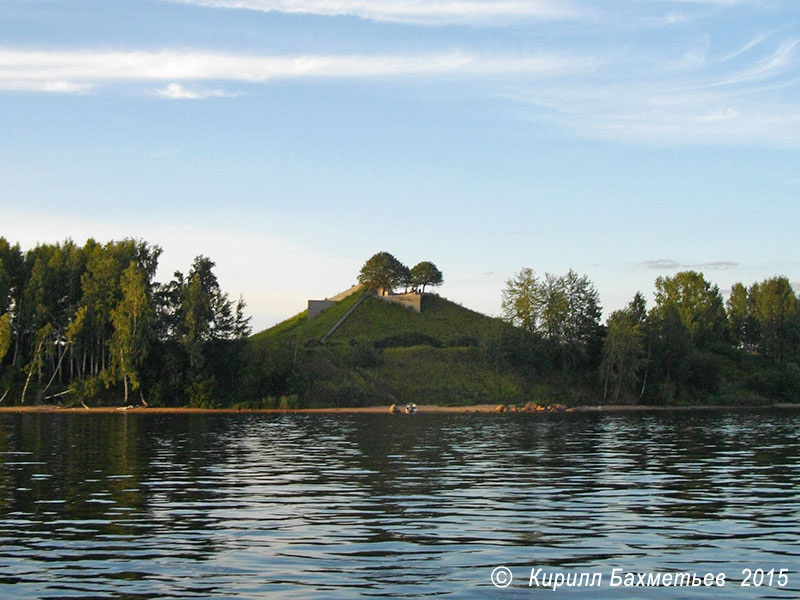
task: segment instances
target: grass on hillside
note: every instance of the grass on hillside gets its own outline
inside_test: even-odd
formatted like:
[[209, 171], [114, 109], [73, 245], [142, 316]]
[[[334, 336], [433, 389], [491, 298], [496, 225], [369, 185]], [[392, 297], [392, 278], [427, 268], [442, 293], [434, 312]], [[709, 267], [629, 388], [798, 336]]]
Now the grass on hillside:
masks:
[[468, 309], [435, 295], [425, 293], [421, 300], [421, 312], [417, 313], [398, 305], [385, 302], [377, 298], [368, 297], [331, 337], [332, 341], [352, 340], [373, 341], [405, 334], [422, 334], [436, 339], [445, 345], [467, 345], [462, 342], [471, 340], [474, 344], [497, 335], [499, 327], [503, 326], [502, 322]]
[[307, 310], [303, 311], [292, 317], [272, 327], [251, 336], [250, 341], [256, 343], [290, 341], [304, 341], [322, 338], [331, 328], [358, 300], [365, 292], [358, 290], [338, 303], [311, 320], [307, 318]]
[[522, 400], [523, 382], [506, 370], [496, 371], [488, 367], [480, 355], [480, 350], [476, 348], [432, 348], [428, 346], [405, 348], [388, 348], [383, 351], [380, 365], [373, 371], [382, 388], [393, 401], [445, 405], [466, 405], [484, 403], [499, 403], [518, 402]]
[[[422, 298], [422, 312], [418, 313], [398, 305], [386, 302], [374, 297], [367, 297], [338, 329], [328, 338], [330, 342], [354, 341], [375, 342], [396, 336], [415, 334], [427, 336], [446, 346], [476, 345], [501, 335], [501, 331], [509, 326], [500, 320], [473, 311], [433, 294], [425, 294]], [[250, 338], [253, 343], [272, 342], [304, 342], [321, 339], [363, 295], [364, 291], [358, 291], [309, 321], [305, 311]]]
[[[525, 402], [531, 394], [544, 400], [558, 393], [561, 386], [551, 385], [525, 368], [515, 368], [508, 364], [502, 348], [519, 333], [504, 321], [473, 311], [433, 294], [426, 294], [421, 298], [422, 311], [418, 313], [399, 305], [386, 302], [358, 291], [309, 321], [305, 311], [271, 328], [251, 337], [253, 356], [264, 353], [253, 365], [254, 389], [269, 389], [272, 394], [295, 394], [300, 404], [306, 406], [354, 406], [411, 402], [451, 405]], [[363, 297], [348, 319], [322, 344], [318, 341]]]

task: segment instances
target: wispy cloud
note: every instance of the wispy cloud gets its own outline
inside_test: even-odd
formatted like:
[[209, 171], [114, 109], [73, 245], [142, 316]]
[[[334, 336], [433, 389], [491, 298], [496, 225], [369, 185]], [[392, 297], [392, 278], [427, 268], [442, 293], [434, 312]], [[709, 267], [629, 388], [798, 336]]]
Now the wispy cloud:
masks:
[[769, 36], [765, 34], [759, 34], [741, 47], [735, 50], [722, 58], [722, 62], [726, 62], [734, 59], [746, 53], [761, 44], [769, 38]]
[[79, 94], [90, 94], [94, 89], [94, 85], [87, 83], [79, 83], [56, 79], [31, 79], [26, 77], [20, 78], [15, 78], [12, 73], [7, 76], [0, 74], [0, 90], [5, 91], [35, 92], [48, 93]]
[[276, 12], [330, 16], [353, 16], [369, 20], [424, 25], [486, 23], [516, 21], [522, 19], [544, 19], [549, 20], [578, 18], [586, 14], [586, 9], [568, 0], [369, 0], [174, 0], [181, 3], [215, 8], [242, 9], [264, 12]]
[[676, 261], [668, 259], [658, 259], [656, 260], [649, 260], [641, 262], [638, 266], [648, 269], [659, 270], [667, 270], [678, 269], [681, 265]]
[[689, 265], [690, 268], [712, 270], [726, 270], [735, 268], [741, 265], [737, 262], [729, 261], [711, 261], [713, 262], [700, 263], [693, 265]]
[[436, 53], [263, 55], [184, 50], [144, 51], [87, 51], [21, 50], [0, 48], [0, 90], [89, 94], [117, 82], [145, 82], [147, 92], [169, 99], [198, 99], [237, 96], [236, 87], [285, 79], [373, 79], [407, 77], [444, 79], [448, 77], [492, 78], [492, 93], [518, 104], [520, 116], [533, 121], [550, 123], [584, 137], [663, 145], [726, 144], [800, 145], [800, 38], [772, 40], [776, 34], [749, 36], [738, 44], [728, 41], [721, 50], [717, 39], [705, 38], [688, 49], [677, 49], [670, 54], [637, 51], [635, 47], [495, 55], [477, 51], [458, 50]]
[[737, 73], [732, 76], [713, 83], [712, 85], [716, 87], [727, 86], [759, 82], [775, 75], [775, 74], [788, 68], [793, 64], [796, 54], [795, 50], [800, 42], [800, 40], [790, 40], [781, 44], [774, 53], [758, 61], [756, 64]]
[[637, 264], [641, 268], [666, 271], [667, 270], [690, 269], [713, 270], [725, 270], [735, 268], [739, 266], [739, 262], [727, 261], [714, 261], [699, 263], [687, 264], [669, 259], [646, 260]]
[[477, 76], [510, 75], [547, 76], [584, 71], [593, 67], [596, 62], [590, 58], [577, 58], [546, 55], [502, 57], [456, 52], [427, 55], [339, 55], [263, 56], [224, 54], [208, 52], [66, 52], [1, 50], [0, 55], [0, 90], [84, 92], [98, 85], [113, 81], [169, 81], [170, 85], [159, 93], [168, 98], [197, 98], [223, 94], [191, 91], [178, 82], [211, 80], [256, 83], [292, 78], [369, 78], [399, 76], [423, 76], [468, 75]]
[[187, 99], [191, 100], [211, 98], [226, 98], [238, 96], [238, 94], [226, 92], [218, 89], [202, 90], [189, 89], [178, 83], [171, 83], [164, 88], [154, 90], [153, 94], [169, 99], [174, 99], [178, 100]]
[[663, 3], [686, 4], [706, 5], [713, 6], [732, 6], [752, 4], [763, 4], [766, 0], [658, 0]]
[[763, 48], [754, 56], [752, 50], [764, 42], [752, 40], [747, 51], [737, 54], [738, 61], [693, 53], [694, 60], [686, 60], [685, 54], [675, 58], [631, 54], [607, 61], [608, 68], [596, 71], [582, 81], [572, 79], [545, 86], [517, 86], [508, 97], [529, 107], [531, 120], [548, 120], [588, 137], [670, 145], [699, 144], [760, 144], [797, 146], [800, 142], [800, 80], [797, 75], [800, 39], [779, 41], [772, 49]]

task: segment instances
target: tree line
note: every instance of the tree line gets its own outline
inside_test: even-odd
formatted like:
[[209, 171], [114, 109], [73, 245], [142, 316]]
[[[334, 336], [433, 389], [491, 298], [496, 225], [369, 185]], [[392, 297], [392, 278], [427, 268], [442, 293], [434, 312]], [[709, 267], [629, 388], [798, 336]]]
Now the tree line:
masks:
[[177, 271], [168, 283], [154, 281], [162, 248], [139, 240], [127, 239], [101, 244], [90, 238], [82, 247], [71, 241], [54, 244], [42, 244], [25, 252], [0, 236], [0, 399], [25, 404], [58, 398], [74, 402], [102, 402], [104, 397], [123, 397], [125, 403], [131, 402], [167, 405], [211, 405], [219, 401], [236, 378], [241, 345], [250, 332], [249, 319], [244, 313], [245, 303], [241, 298], [234, 302], [221, 290], [213, 270], [215, 263], [205, 256], [196, 257], [187, 274]]
[[702, 400], [746, 400], [748, 395], [796, 401], [800, 394], [800, 301], [786, 277], [776, 276], [751, 285], [735, 284], [726, 302], [717, 286], [707, 281], [702, 273], [687, 271], [655, 279], [654, 305], [648, 309], [644, 296], [638, 292], [625, 308], [613, 312], [601, 326], [598, 293], [589, 279], [570, 270], [565, 276], [537, 275], [527, 267], [508, 280], [502, 294], [503, 317], [525, 334], [526, 351], [514, 355], [519, 364], [532, 361], [537, 365], [586, 374], [600, 384], [605, 402], [674, 404]]
[[[177, 270], [168, 282], [155, 281], [161, 248], [140, 240], [127, 239], [101, 244], [90, 238], [82, 247], [71, 241], [39, 245], [25, 252], [0, 236], [0, 402], [23, 404], [46, 403], [125, 404], [226, 406], [266, 395], [299, 394], [301, 374], [318, 375], [312, 363], [300, 370], [297, 340], [271, 345], [245, 344], [251, 330], [243, 298], [233, 302], [220, 288], [211, 258], [197, 256], [185, 274]], [[787, 278], [778, 276], [748, 285], [736, 283], [727, 298], [699, 272], [687, 271], [656, 279], [652, 307], [640, 292], [602, 323], [599, 294], [590, 279], [571, 270], [562, 275], [538, 274], [526, 267], [507, 281], [502, 293], [503, 326], [493, 335], [470, 342], [488, 366], [520, 374], [532, 385], [578, 390], [591, 402], [660, 404], [777, 399], [796, 401], [800, 396], [800, 302]], [[408, 268], [388, 252], [378, 252], [364, 263], [357, 278], [364, 286], [389, 292], [399, 287], [420, 291], [443, 282], [442, 272], [429, 260]], [[380, 349], [376, 341], [361, 360], [349, 356], [367, 347], [340, 344], [329, 351], [344, 353], [361, 368], [371, 368]]]

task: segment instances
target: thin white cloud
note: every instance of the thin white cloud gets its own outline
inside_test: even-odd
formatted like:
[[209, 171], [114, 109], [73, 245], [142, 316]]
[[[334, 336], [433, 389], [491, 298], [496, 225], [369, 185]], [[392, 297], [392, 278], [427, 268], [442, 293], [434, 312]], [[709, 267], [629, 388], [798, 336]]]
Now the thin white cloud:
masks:
[[223, 98], [234, 97], [238, 94], [231, 93], [216, 89], [206, 90], [201, 90], [189, 89], [182, 85], [177, 83], [171, 83], [164, 88], [157, 89], [153, 91], [154, 94], [168, 99], [180, 100], [187, 99], [191, 100], [211, 98]]
[[659, 259], [655, 260], [650, 260], [644, 261], [637, 266], [647, 269], [660, 270], [672, 270], [680, 268], [681, 264], [676, 261], [669, 259]]
[[750, 38], [731, 56], [729, 47], [714, 57], [714, 41], [704, 43], [691, 61], [678, 49], [670, 56], [637, 54], [635, 50], [586, 56], [549, 53], [499, 56], [463, 51], [430, 54], [273, 56], [195, 51], [44, 51], [0, 49], [0, 90], [73, 93], [88, 93], [118, 83], [145, 83], [147, 91], [168, 99], [197, 99], [237, 95], [227, 90], [238, 84], [257, 84], [282, 79], [348, 78], [353, 79], [444, 77], [490, 78], [497, 94], [520, 104], [527, 119], [550, 122], [585, 137], [671, 145], [698, 144], [729, 144], [800, 145], [800, 79], [797, 74], [800, 39], [779, 40], [769, 48], [760, 37]]
[[740, 263], [731, 261], [714, 261], [699, 263], [688, 263], [690, 264], [680, 263], [671, 259], [657, 259], [644, 261], [638, 264], [639, 267], [654, 270], [667, 270], [690, 269], [713, 270], [726, 270], [735, 268], [740, 266]]
[[722, 61], [712, 56], [696, 65], [677, 62], [669, 57], [630, 56], [621, 58], [580, 81], [575, 78], [556, 81], [547, 86], [516, 86], [508, 97], [530, 107], [530, 119], [551, 121], [587, 137], [671, 145], [698, 144], [719, 144], [800, 145], [800, 80], [797, 76], [799, 40], [791, 39], [746, 60]]
[[733, 6], [749, 4], [763, 4], [765, 0], [659, 0], [664, 3], [687, 4], [707, 5], [720, 6]]
[[739, 267], [741, 263], [730, 261], [714, 261], [710, 262], [691, 265], [691, 267], [696, 268], [711, 270], [727, 270]]
[[582, 136], [591, 138], [663, 145], [708, 145], [727, 144], [800, 146], [800, 104], [787, 99], [769, 98], [754, 91], [752, 100], [740, 92], [703, 93], [676, 89], [664, 84], [649, 84], [645, 82], [617, 83], [591, 83], [580, 88], [574, 84], [552, 86], [547, 89], [530, 89], [512, 94], [510, 98], [526, 106], [528, 118], [535, 121], [546, 121], [572, 130]]
[[715, 83], [714, 86], [726, 86], [756, 82], [762, 81], [784, 70], [792, 65], [796, 54], [795, 49], [800, 44], [800, 40], [791, 40], [781, 44], [777, 50], [769, 56], [759, 61], [753, 66], [742, 71], [732, 76]]
[[738, 57], [748, 52], [761, 44], [769, 38], [770, 36], [763, 34], [759, 34], [740, 48], [723, 57], [721, 62], [726, 62]]
[[294, 14], [310, 14], [324, 16], [353, 16], [368, 20], [423, 25], [454, 24], [485, 24], [495, 22], [511, 22], [523, 19], [543, 19], [548, 20], [580, 18], [587, 10], [567, 0], [360, 0], [172, 0], [181, 3], [215, 8], [242, 9], [263, 12], [278, 12]]
[[349, 55], [262, 56], [176, 51], [150, 52], [74, 52], [0, 50], [0, 89], [34, 91], [84, 92], [94, 86], [113, 81], [170, 81], [160, 95], [173, 98], [201, 98], [202, 92], [190, 91], [178, 82], [212, 80], [257, 83], [290, 78], [369, 78], [373, 77], [465, 75], [481, 76], [504, 75], [557, 75], [587, 70], [596, 65], [594, 60], [548, 55], [504, 57], [485, 56], [458, 51], [431, 55], [381, 55], [373, 56]]
[[7, 78], [0, 76], [0, 91], [23, 92], [58, 93], [73, 94], [88, 94], [92, 92], [94, 88], [91, 84], [81, 83], [55, 79], [33, 80], [27, 78], [21, 79]]

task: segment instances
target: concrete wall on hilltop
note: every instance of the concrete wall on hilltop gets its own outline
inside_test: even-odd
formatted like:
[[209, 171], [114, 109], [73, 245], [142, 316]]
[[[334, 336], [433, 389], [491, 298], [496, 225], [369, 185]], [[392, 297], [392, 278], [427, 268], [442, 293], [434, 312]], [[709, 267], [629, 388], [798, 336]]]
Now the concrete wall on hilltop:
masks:
[[[307, 317], [309, 321], [314, 318], [324, 311], [330, 308], [362, 287], [360, 284], [359, 284], [331, 298], [323, 300], [308, 300], [308, 306]], [[398, 304], [419, 313], [421, 312], [421, 294], [413, 292], [402, 294], [389, 294], [385, 295], [379, 294], [373, 296], [383, 301], [390, 303]]]
[[331, 300], [308, 300], [308, 305], [307, 318], [310, 320], [317, 316], [325, 310], [337, 304], [337, 301]]
[[414, 292], [404, 294], [382, 295], [375, 296], [379, 299], [385, 302], [394, 303], [413, 310], [419, 314], [421, 311], [421, 299], [422, 295]]
[[309, 321], [314, 318], [324, 311], [330, 308], [357, 291], [362, 287], [362, 284], [356, 284], [356, 285], [332, 297], [321, 300], [308, 300], [308, 306], [307, 317]]
[[344, 299], [357, 291], [364, 286], [361, 284], [357, 284], [352, 287], [328, 299], [335, 301], [340, 301]]

